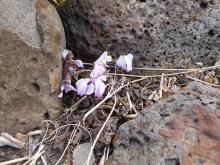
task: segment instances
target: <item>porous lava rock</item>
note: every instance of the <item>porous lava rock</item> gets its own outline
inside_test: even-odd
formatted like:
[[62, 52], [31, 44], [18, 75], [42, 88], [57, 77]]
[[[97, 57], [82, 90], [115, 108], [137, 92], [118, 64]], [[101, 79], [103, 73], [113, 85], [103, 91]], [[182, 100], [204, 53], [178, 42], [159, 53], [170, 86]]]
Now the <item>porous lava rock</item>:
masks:
[[220, 94], [220, 90], [198, 83], [191, 83], [184, 89], [171, 96], [160, 101], [151, 107], [144, 110], [141, 113], [138, 117], [120, 126], [113, 141], [114, 149], [110, 164], [125, 165], [179, 165], [177, 164], [186, 165], [217, 165], [220, 161]]
[[26, 132], [31, 130], [40, 126], [45, 117], [49, 117], [47, 112], [50, 108], [57, 111], [61, 110], [61, 104], [57, 97], [57, 94], [61, 80], [62, 64], [62, 58], [61, 54], [65, 46], [65, 36], [63, 27], [59, 16], [54, 7], [46, 0], [1, 0], [0, 3], [0, 71], [0, 132], [8, 132], [12, 134], [19, 132]]
[[220, 32], [220, 4], [219, 0], [107, 0], [66, 0], [63, 6], [58, 9], [66, 32], [67, 42], [67, 47], [75, 52], [75, 54], [87, 61], [91, 61], [96, 58], [106, 49], [116, 56], [131, 53], [135, 54], [135, 59], [136, 65], [147, 66], [186, 67], [195, 62], [202, 62], [206, 65], [213, 65], [220, 56], [219, 44]]

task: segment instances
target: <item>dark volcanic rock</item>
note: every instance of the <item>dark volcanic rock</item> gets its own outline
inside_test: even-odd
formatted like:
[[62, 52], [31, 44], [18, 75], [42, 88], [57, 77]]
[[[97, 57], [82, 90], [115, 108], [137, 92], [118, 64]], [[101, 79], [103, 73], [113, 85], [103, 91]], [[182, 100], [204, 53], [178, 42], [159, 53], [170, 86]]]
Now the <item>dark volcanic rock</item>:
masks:
[[67, 0], [64, 5], [58, 10], [62, 19], [65, 28], [67, 40], [67, 47], [75, 52], [78, 56], [82, 57], [87, 61], [97, 57], [106, 49], [115, 55], [122, 55], [128, 53], [133, 53], [136, 61], [138, 65], [156, 66], [160, 65], [165, 66], [180, 66], [184, 67], [189, 63], [197, 61], [201, 61], [208, 65], [214, 64], [220, 53], [219, 49], [220, 27], [220, 2], [216, 0], [146, 0], [72, 0]]
[[220, 161], [220, 90], [204, 85], [197, 83], [191, 83], [188, 87], [172, 96], [159, 102], [149, 109], [144, 110], [143, 113], [136, 118], [120, 126], [114, 139], [114, 150], [111, 159], [111, 164], [124, 165], [180, 165], [217, 165]]

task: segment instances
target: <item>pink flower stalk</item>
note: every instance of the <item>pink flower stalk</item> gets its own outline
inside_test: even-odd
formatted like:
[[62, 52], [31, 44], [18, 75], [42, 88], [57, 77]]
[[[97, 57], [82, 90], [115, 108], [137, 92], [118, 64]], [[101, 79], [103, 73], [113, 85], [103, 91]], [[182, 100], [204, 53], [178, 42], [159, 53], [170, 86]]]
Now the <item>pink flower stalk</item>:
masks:
[[93, 84], [91, 82], [90, 84], [90, 79], [88, 78], [83, 78], [81, 79], [76, 82], [77, 94], [81, 96], [86, 95], [84, 94], [89, 95], [90, 95], [94, 92], [94, 88], [95, 88]]
[[111, 62], [113, 60], [111, 56], [109, 56], [107, 51], [106, 51], [93, 63], [96, 65], [101, 65], [106, 66], [106, 64], [107, 62]]
[[69, 93], [67, 92], [74, 90], [72, 91], [76, 91], [76, 90], [71, 84], [71, 80], [70, 79], [66, 79], [62, 81], [62, 84], [60, 88], [61, 88], [61, 93], [57, 96], [60, 98], [64, 97], [63, 96], [63, 90], [65, 93]]
[[118, 57], [120, 58], [116, 61], [116, 65], [120, 68], [126, 71], [126, 72], [130, 72], [132, 69], [132, 65], [133, 55], [131, 54], [127, 54], [129, 55], [125, 55]]

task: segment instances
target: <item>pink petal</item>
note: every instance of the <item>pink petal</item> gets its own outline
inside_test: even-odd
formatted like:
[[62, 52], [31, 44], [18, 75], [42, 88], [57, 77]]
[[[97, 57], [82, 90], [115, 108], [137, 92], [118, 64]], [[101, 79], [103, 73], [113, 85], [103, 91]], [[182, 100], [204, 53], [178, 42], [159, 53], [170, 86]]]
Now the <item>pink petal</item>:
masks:
[[112, 57], [110, 56], [108, 56], [108, 52], [106, 51], [94, 62], [95, 66], [96, 64], [101, 65], [106, 65], [107, 62], [111, 62], [112, 61]]
[[88, 85], [85, 93], [87, 95], [91, 95], [94, 91], [95, 88], [93, 84], [92, 83]]
[[121, 68], [127, 72], [131, 71], [132, 69], [132, 65], [133, 55], [131, 54], [127, 54], [129, 55], [120, 56], [118, 60], [116, 61], [116, 65], [120, 68]]
[[104, 66], [102, 65], [95, 64], [94, 68], [91, 73], [90, 76], [92, 78], [98, 78], [96, 77], [100, 76], [104, 74], [106, 70]]
[[75, 65], [78, 67], [82, 67], [80, 68], [84, 67], [83, 62], [80, 60], [75, 60]]
[[97, 77], [103, 81], [107, 81], [107, 76], [104, 75]]
[[72, 90], [76, 91], [74, 90], [76, 90], [71, 84], [71, 79], [64, 79], [62, 82], [62, 84], [60, 88], [61, 90], [61, 92], [58, 96], [58, 98], [62, 98], [63, 96], [63, 92], [64, 90], [66, 94], [67, 93]]
[[133, 55], [131, 54], [127, 54], [129, 55], [125, 56], [125, 60], [127, 65], [126, 66], [126, 71], [128, 72], [132, 70], [132, 65]]
[[125, 57], [124, 56], [120, 56], [118, 60], [117, 59], [116, 64], [119, 68], [126, 69], [126, 64]]
[[71, 85], [67, 84], [64, 86], [65, 93], [69, 93], [68, 92], [73, 90], [73, 91], [77, 90]]
[[108, 54], [106, 50], [94, 63], [94, 64], [103, 65], [103, 62], [107, 56]]
[[103, 95], [105, 91], [106, 86], [102, 81], [102, 80], [98, 78], [97, 80], [96, 78], [95, 85], [95, 96], [99, 98], [103, 97]]
[[87, 87], [90, 80], [91, 79], [86, 78], [86, 79], [83, 78], [81, 79], [76, 82], [77, 94], [81, 96], [83, 96], [86, 92]]
[[68, 69], [70, 74], [73, 74], [74, 73], [76, 69], [72, 67], [68, 67], [70, 68]]
[[67, 53], [68, 55], [69, 50], [65, 49], [64, 50], [62, 55], [64, 60], [65, 58], [66, 60]]

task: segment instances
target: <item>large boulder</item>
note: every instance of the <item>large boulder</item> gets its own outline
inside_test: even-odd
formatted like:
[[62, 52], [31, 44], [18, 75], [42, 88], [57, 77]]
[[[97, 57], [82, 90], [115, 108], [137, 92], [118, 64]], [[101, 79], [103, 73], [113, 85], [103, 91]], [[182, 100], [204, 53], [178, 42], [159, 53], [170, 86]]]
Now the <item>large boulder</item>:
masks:
[[220, 161], [220, 90], [198, 83], [192, 83], [183, 90], [157, 103], [150, 108], [145, 110], [136, 118], [120, 126], [114, 139], [114, 149], [110, 164], [115, 165], [175, 165], [217, 165]]
[[66, 0], [63, 6], [58, 9], [67, 35], [67, 47], [73, 50], [75, 54], [87, 60], [92, 60], [101, 54], [104, 50], [108, 50], [114, 55], [121, 55], [129, 53], [134, 53], [137, 65], [174, 67], [176, 66], [185, 67], [189, 64], [200, 61], [207, 65], [212, 65], [220, 55], [219, 45], [220, 31], [220, 0], [131, 0]]
[[0, 71], [0, 132], [5, 131], [12, 133], [28, 131], [40, 126], [42, 120], [46, 117], [48, 117], [48, 111], [57, 111], [61, 110], [61, 104], [57, 97], [57, 93], [61, 80], [62, 62], [61, 53], [65, 47], [65, 35], [61, 21], [54, 7], [46, 0], [1, 0], [0, 3]]

